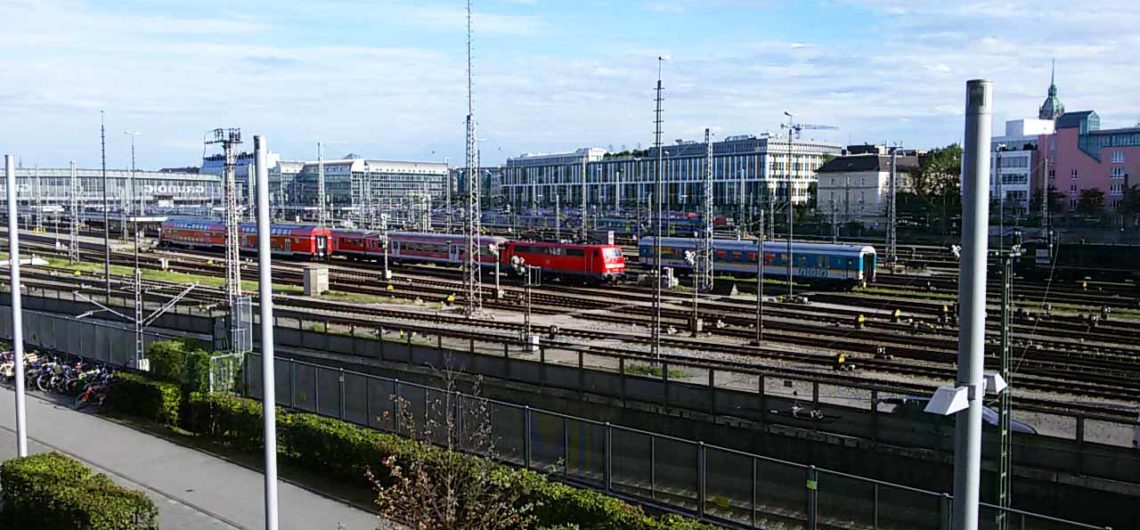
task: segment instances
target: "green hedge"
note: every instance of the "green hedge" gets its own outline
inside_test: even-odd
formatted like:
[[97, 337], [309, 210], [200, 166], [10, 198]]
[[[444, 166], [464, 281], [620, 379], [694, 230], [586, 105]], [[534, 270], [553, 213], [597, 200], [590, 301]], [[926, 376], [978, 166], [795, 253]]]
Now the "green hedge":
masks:
[[[346, 422], [313, 414], [290, 412], [278, 408], [278, 448], [280, 454], [313, 471], [351, 481], [363, 481], [365, 472], [371, 469], [382, 484], [387, 484], [388, 477], [381, 462], [392, 455], [405, 462], [415, 459], [431, 462], [446, 455], [442, 449]], [[707, 530], [715, 527], [680, 517], [653, 518], [645, 514], [642, 509], [596, 491], [576, 488], [549, 480], [542, 474], [503, 466], [509, 486], [523, 493], [523, 503], [533, 503], [536, 528], [580, 528], [584, 530]], [[222, 443], [250, 452], [262, 451], [262, 413], [259, 401], [219, 394], [207, 395], [195, 393], [186, 402], [187, 428]], [[479, 457], [463, 455], [466, 460]]]
[[113, 409], [160, 423], [173, 426], [178, 424], [182, 402], [182, 392], [178, 385], [169, 382], [153, 380], [142, 374], [126, 372], [115, 373], [114, 383], [111, 387], [108, 402]]
[[146, 356], [150, 363], [150, 374], [157, 379], [177, 384], [186, 392], [204, 392], [209, 390], [209, 380], [210, 354], [196, 346], [194, 342], [186, 340], [166, 340], [151, 343], [147, 350]]
[[143, 493], [120, 488], [104, 475], [95, 475], [83, 464], [62, 454], [53, 452], [7, 461], [0, 465], [0, 499], [3, 503], [2, 520], [11, 530], [145, 530], [158, 529], [158, 509]]

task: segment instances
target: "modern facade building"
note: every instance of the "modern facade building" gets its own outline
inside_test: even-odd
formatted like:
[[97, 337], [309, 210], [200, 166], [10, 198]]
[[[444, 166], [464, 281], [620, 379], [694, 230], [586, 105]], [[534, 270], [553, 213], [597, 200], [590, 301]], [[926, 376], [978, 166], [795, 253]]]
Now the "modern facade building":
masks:
[[[362, 206], [367, 204], [379, 206], [399, 204], [413, 194], [427, 194], [434, 204], [443, 204], [449, 172], [447, 164], [434, 162], [414, 162], [365, 159], [351, 153], [343, 158], [323, 161], [326, 199], [332, 209], [342, 209]], [[318, 203], [318, 185], [321, 162], [306, 161], [292, 177], [284, 190], [288, 204], [314, 208]], [[282, 170], [282, 175], [291, 174]]]
[[1074, 209], [1078, 206], [1082, 190], [1096, 189], [1104, 192], [1106, 208], [1116, 208], [1124, 198], [1125, 190], [1137, 182], [1136, 176], [1140, 174], [1140, 127], [1105, 130], [1100, 130], [1100, 116], [1094, 111], [1067, 112], [1057, 119], [1054, 133], [1040, 136], [1037, 144], [1045, 147], [1039, 150], [1039, 163], [1048, 162], [1048, 172], [1049, 184], [1066, 197], [1067, 208]]
[[[1054, 121], [1050, 119], [1022, 119], [1006, 121], [1004, 135], [992, 137], [991, 144], [991, 163], [990, 198], [996, 207], [990, 209], [996, 213], [1000, 207], [1008, 215], [1018, 216], [1027, 213], [1035, 196], [1043, 196], [1042, 167], [1038, 160], [1038, 140], [1041, 135], [1048, 135], [1054, 133]], [[1054, 100], [1056, 105], [1060, 105], [1060, 101], [1055, 101], [1055, 87], [1053, 87], [1051, 99], [1046, 101], [1046, 105], [1050, 105], [1050, 100]]]
[[[858, 222], [870, 226], [879, 226], [887, 221], [890, 193], [891, 156], [886, 148], [881, 146], [859, 146], [848, 149], [848, 154], [833, 158], [821, 166], [817, 171], [818, 178], [816, 207], [817, 211], [832, 218], [836, 223]], [[914, 191], [913, 181], [909, 175], [919, 167], [918, 156], [912, 152], [897, 154], [895, 158], [896, 181], [895, 188], [897, 193]]]
[[[657, 149], [651, 149], [612, 153], [600, 148], [584, 148], [572, 152], [549, 154], [526, 154], [508, 159], [503, 167], [502, 188], [506, 201], [515, 208], [550, 207], [557, 201], [572, 208], [582, 203], [582, 177], [585, 172], [587, 205], [610, 209], [631, 208], [655, 204], [652, 195], [655, 191], [657, 174]], [[713, 143], [713, 207], [723, 212], [739, 212], [748, 204], [759, 204], [767, 200], [786, 203], [790, 194], [793, 204], [807, 203], [809, 187], [815, 182], [815, 173], [827, 156], [840, 154], [840, 146], [827, 143], [794, 139], [789, 143], [788, 139], [768, 136], [739, 135]], [[675, 210], [694, 209], [701, 201], [706, 170], [707, 143], [678, 140], [675, 144], [662, 146], [662, 176], [666, 209]]]
[[[208, 174], [110, 169], [106, 171], [108, 204], [112, 212], [126, 211], [128, 203], [132, 205], [129, 210], [137, 212], [140, 200], [149, 212], [164, 209], [187, 207], [203, 207], [220, 202], [222, 195], [221, 178]], [[72, 181], [70, 168], [16, 168], [17, 198], [23, 208], [38, 205], [42, 207], [55, 206], [67, 207], [71, 198]], [[103, 174], [101, 169], [76, 168], [78, 183], [80, 208], [102, 210], [103, 198]], [[0, 189], [4, 189], [6, 184], [0, 182]], [[6, 204], [6, 195], [0, 201]]]

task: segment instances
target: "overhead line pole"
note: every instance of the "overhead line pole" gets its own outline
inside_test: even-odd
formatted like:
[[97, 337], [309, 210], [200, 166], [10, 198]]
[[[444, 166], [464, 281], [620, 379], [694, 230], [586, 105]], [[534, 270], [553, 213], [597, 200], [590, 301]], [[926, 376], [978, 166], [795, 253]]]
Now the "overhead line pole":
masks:
[[466, 120], [466, 167], [467, 201], [465, 229], [465, 259], [466, 317], [475, 318], [482, 310], [482, 296], [480, 250], [479, 246], [480, 226], [479, 179], [479, 160], [473, 99], [472, 22], [472, 9], [471, 0], [467, 0], [467, 96], [468, 112]]
[[108, 190], [109, 186], [106, 165], [106, 145], [105, 132], [104, 113], [101, 109], [100, 113], [101, 121], [101, 156], [102, 178], [102, 198], [104, 230], [104, 239], [105, 261], [104, 265], [105, 281], [105, 290], [106, 302], [110, 304], [111, 290], [111, 251], [109, 217], [109, 207]]
[[654, 240], [655, 286], [655, 295], [653, 301], [652, 353], [655, 358], [660, 358], [661, 325], [662, 269], [662, 238], [664, 234], [662, 230], [663, 204], [663, 154], [662, 131], [662, 94], [663, 90], [661, 76], [664, 57], [658, 57], [658, 64], [659, 68], [656, 89], [655, 133], [655, 145], [657, 150], [656, 177], [655, 193], [656, 197], [656, 227]]
[[81, 217], [79, 203], [80, 186], [75, 161], [69, 163], [70, 169], [70, 181], [69, 206], [71, 221], [69, 229], [69, 243], [68, 256], [70, 264], [75, 264], [79, 262], [79, 225]]
[[793, 201], [794, 175], [792, 171], [792, 157], [793, 135], [796, 132], [793, 120], [793, 116], [790, 112], [784, 111], [789, 120], [787, 150], [787, 162], [786, 173], [788, 177], [787, 195], [788, 199], [787, 210], [788, 233], [787, 246], [787, 271], [788, 293], [789, 300], [793, 297], [794, 291], [793, 273], [794, 265], [793, 242], [793, 230], [794, 212]]

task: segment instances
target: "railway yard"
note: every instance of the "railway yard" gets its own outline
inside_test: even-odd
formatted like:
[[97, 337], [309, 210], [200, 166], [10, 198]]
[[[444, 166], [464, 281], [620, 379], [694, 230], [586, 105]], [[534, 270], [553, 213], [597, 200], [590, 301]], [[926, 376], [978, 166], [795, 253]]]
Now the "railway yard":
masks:
[[[663, 291], [660, 357], [652, 356], [653, 290], [633, 280], [649, 272], [638, 265], [636, 245], [624, 245], [626, 279], [618, 284], [593, 286], [558, 280], [530, 288], [530, 307], [526, 303], [527, 288], [506, 272], [497, 280], [489, 270], [483, 277], [483, 313], [471, 319], [463, 314], [463, 274], [455, 267], [393, 262], [391, 280], [384, 279], [382, 262], [328, 260], [329, 291], [313, 298], [301, 294], [306, 261], [279, 259], [273, 269], [277, 326], [354, 337], [369, 333], [383, 340], [417, 341], [461, 351], [567, 366], [727, 390], [756, 392], [771, 399], [759, 412], [759, 421], [787, 421], [789, 425], [848, 436], [844, 415], [868, 411], [889, 414], [907, 400], [927, 396], [955, 379], [958, 332], [956, 324], [957, 263], [948, 248], [902, 246], [895, 270], [880, 267], [874, 281], [851, 290], [797, 283], [790, 299], [786, 282], [768, 277], [762, 304], [757, 303], [755, 278], [718, 277], [715, 293], [700, 293], [698, 311], [704, 325], [699, 334], [690, 331], [694, 297], [683, 276], [679, 287]], [[1014, 277], [1010, 329], [1014, 418], [1042, 436], [1134, 451], [1140, 438], [1140, 362], [1140, 292], [1134, 283], [1055, 278], [1043, 280]], [[225, 303], [220, 288], [225, 266], [219, 254], [185, 249], [155, 248], [152, 241], [139, 252], [147, 308], [157, 308], [191, 282], [200, 284], [179, 305], [190, 310], [209, 310]], [[48, 260], [23, 269], [28, 292], [82, 293], [97, 298], [104, 292], [102, 238], [84, 236], [80, 264], [69, 264], [53, 234], [22, 234], [23, 252]], [[114, 282], [112, 304], [130, 305], [135, 256], [130, 247], [116, 246], [112, 255]], [[998, 356], [1000, 285], [992, 271], [988, 288], [987, 365], [995, 368]], [[256, 292], [255, 260], [247, 256], [243, 271], [247, 292]], [[734, 411], [713, 405], [707, 411], [722, 419], [737, 416]], [[356, 366], [352, 352], [334, 352], [337, 360]], [[539, 345], [525, 341], [528, 324]], [[286, 353], [305, 359], [305, 351], [285, 348]], [[739, 419], [758, 419], [740, 410]]]

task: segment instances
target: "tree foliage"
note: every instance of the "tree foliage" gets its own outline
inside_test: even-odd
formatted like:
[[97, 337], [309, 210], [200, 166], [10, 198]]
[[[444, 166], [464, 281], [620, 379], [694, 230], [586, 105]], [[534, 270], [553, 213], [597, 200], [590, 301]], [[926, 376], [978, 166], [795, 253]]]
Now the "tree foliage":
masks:
[[962, 149], [957, 143], [946, 147], [933, 149], [921, 159], [919, 168], [912, 175], [915, 191], [919, 195], [931, 201], [935, 198], [960, 195], [962, 153]]
[[1123, 216], [1126, 224], [1136, 224], [1139, 216], [1140, 218], [1140, 185], [1133, 185], [1125, 190], [1124, 196], [1117, 208], [1118, 213]]
[[1081, 190], [1077, 207], [1079, 213], [1086, 215], [1098, 215], [1103, 213], [1105, 205], [1105, 196], [1104, 192], [1098, 189], [1091, 188]]

